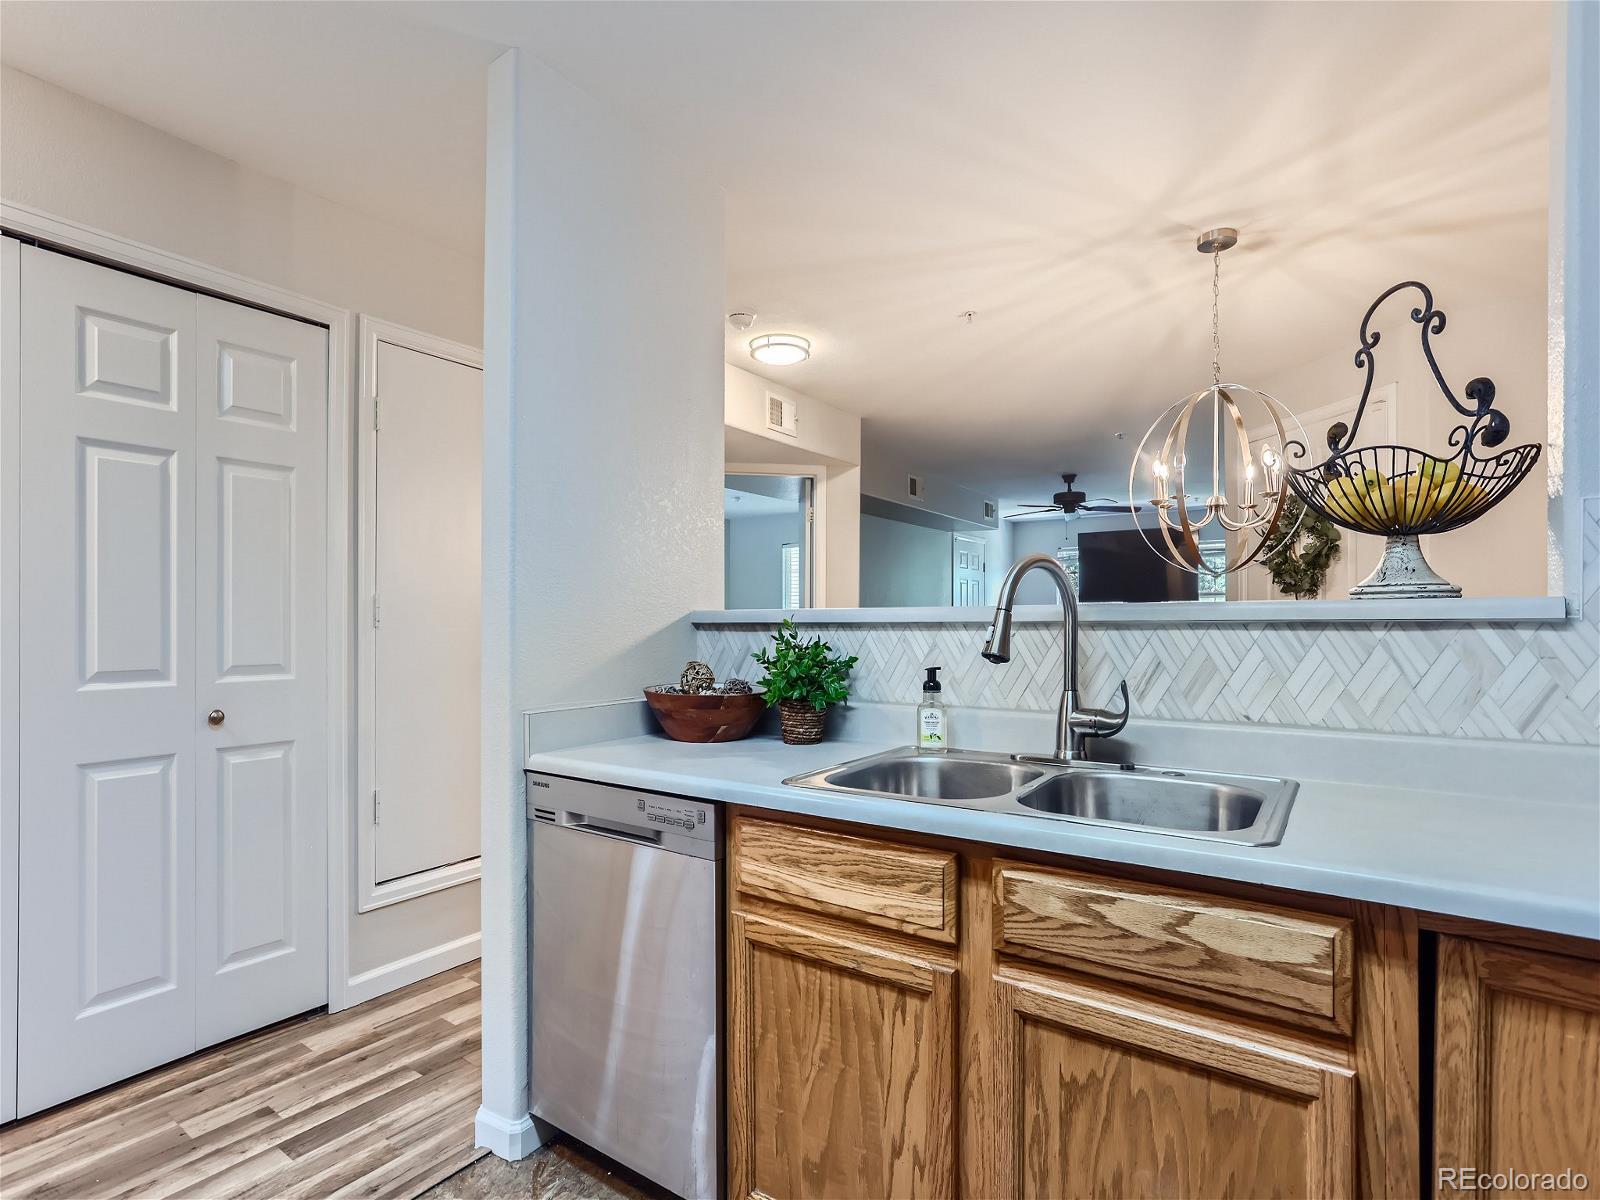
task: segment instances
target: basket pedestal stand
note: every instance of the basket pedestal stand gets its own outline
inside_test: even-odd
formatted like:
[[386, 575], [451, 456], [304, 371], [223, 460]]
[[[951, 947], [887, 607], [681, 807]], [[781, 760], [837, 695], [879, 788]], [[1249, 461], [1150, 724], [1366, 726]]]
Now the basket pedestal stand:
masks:
[[1417, 535], [1388, 535], [1384, 553], [1376, 569], [1349, 593], [1353, 599], [1374, 598], [1405, 599], [1461, 596], [1462, 590], [1437, 574], [1426, 561]]

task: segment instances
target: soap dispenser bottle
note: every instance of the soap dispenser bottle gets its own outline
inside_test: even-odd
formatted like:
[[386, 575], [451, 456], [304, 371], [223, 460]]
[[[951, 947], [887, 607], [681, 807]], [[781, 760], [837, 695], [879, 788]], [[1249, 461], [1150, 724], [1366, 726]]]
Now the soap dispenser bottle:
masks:
[[927, 667], [927, 676], [922, 685], [922, 698], [917, 711], [917, 745], [919, 750], [925, 752], [944, 752], [948, 747], [948, 730], [946, 709], [942, 697], [942, 686], [938, 678], [940, 667]]

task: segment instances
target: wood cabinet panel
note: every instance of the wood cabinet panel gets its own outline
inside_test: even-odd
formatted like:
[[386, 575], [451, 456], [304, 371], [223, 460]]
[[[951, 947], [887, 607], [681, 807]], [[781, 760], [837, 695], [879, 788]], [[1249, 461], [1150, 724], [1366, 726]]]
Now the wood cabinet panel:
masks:
[[943, 944], [956, 943], [958, 857], [951, 851], [904, 845], [740, 816], [733, 824], [733, 888], [740, 893], [908, 934]]
[[1361, 1195], [1374, 1200], [1423, 1196], [1424, 1156], [1421, 1143], [1423, 1037], [1420, 1026], [1418, 929], [1415, 912], [1362, 902], [1355, 909], [1358, 952], [1356, 1023], [1353, 1046], [1359, 1093], [1358, 1163]]
[[1585, 1175], [1588, 1189], [1558, 1194], [1600, 1196], [1600, 964], [1449, 936], [1440, 938], [1436, 1024], [1435, 1159], [1437, 1193], [1441, 1197], [1491, 1194], [1554, 1195], [1533, 1182], [1499, 1192], [1478, 1182], [1469, 1187], [1459, 1172], [1553, 1174], [1569, 1170]]
[[1354, 1193], [1356, 1089], [1353, 1071], [1332, 1052], [1095, 985], [1007, 967], [995, 974], [995, 1101], [1001, 1148], [997, 1165], [999, 1195], [1057, 1200], [1083, 1196], [1336, 1197]]
[[812, 917], [785, 921], [734, 911], [729, 926], [728, 1119], [730, 1197], [818, 1198], [945, 1197], [956, 1194], [956, 971], [953, 963], [922, 958], [868, 932], [859, 937]]
[[1346, 1034], [1353, 1028], [1354, 925], [1348, 918], [1297, 913], [1271, 906], [1062, 869], [999, 861], [994, 868], [995, 948], [1005, 953], [1062, 965], [1234, 1009]]

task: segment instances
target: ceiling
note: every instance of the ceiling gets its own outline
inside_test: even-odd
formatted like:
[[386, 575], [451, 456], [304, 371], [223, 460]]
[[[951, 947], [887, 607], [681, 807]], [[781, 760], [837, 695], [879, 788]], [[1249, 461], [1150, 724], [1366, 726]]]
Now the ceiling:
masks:
[[[111, 4], [5, 3], [0, 48], [6, 61], [232, 157], [468, 247], [481, 221], [482, 67], [501, 45], [521, 45], [727, 189], [728, 307], [760, 314], [754, 333], [792, 330], [814, 339], [814, 358], [796, 368], [758, 368], [730, 329], [728, 359], [866, 418], [871, 443], [890, 439], [924, 469], [1014, 501], [1049, 494], [1068, 469], [1091, 494], [1117, 494], [1127, 449], [1158, 411], [1209, 378], [1209, 262], [1193, 251], [1195, 233], [1219, 223], [1239, 226], [1244, 241], [1224, 259], [1224, 371], [1244, 382], [1345, 349], [1369, 299], [1401, 277], [1430, 280], [1446, 308], [1459, 295], [1544, 296], [1550, 11], [1546, 4], [722, 3]], [[242, 41], [269, 53], [227, 54]]]
[[482, 253], [485, 105], [484, 68], [503, 48], [433, 27], [402, 21], [364, 4], [283, 2], [190, 3], [185, 0], [6, 0], [0, 7], [0, 59], [12, 66], [216, 153], [348, 205], [400, 223], [474, 258]]

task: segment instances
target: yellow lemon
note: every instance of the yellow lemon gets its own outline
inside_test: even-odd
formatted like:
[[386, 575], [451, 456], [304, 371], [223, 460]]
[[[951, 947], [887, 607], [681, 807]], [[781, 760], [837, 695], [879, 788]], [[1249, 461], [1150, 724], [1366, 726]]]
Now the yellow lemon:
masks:
[[1369, 482], [1367, 493], [1370, 507], [1379, 520], [1368, 527], [1382, 530], [1399, 520], [1402, 509], [1402, 483], [1377, 476]]
[[1432, 519], [1440, 505], [1440, 490], [1430, 477], [1419, 472], [1394, 481], [1400, 500], [1400, 519], [1406, 524], [1411, 525]]
[[1358, 477], [1340, 476], [1329, 481], [1327, 491], [1328, 514], [1359, 529], [1373, 529], [1378, 527], [1389, 508], [1390, 492], [1388, 483], [1375, 473], [1368, 472]]
[[1475, 508], [1482, 497], [1483, 490], [1472, 481], [1460, 479], [1460, 469], [1453, 464], [1439, 464], [1448, 467], [1450, 471], [1418, 472], [1393, 482], [1399, 499], [1399, 518], [1408, 525], [1430, 520], [1440, 515], [1455, 517]]
[[1442, 488], [1456, 481], [1462, 475], [1460, 463], [1440, 459], [1424, 455], [1422, 463], [1414, 475], [1432, 482]]

